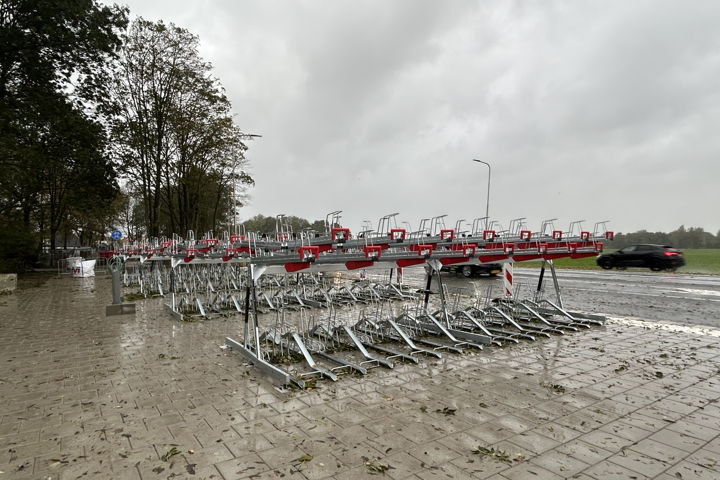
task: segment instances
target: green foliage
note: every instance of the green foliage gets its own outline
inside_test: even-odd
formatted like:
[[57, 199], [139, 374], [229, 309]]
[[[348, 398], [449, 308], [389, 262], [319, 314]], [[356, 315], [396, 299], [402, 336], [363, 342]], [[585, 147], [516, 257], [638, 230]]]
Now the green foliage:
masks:
[[686, 249], [689, 248], [720, 248], [720, 232], [716, 236], [699, 227], [691, 227], [687, 229], [682, 225], [678, 229], [669, 233], [661, 232], [650, 232], [643, 230], [627, 234], [619, 233], [615, 235], [614, 241], [606, 243], [608, 248], [619, 249], [629, 245], [640, 244], [653, 244], [670, 245], [676, 248]]
[[365, 464], [367, 470], [369, 474], [374, 475], [380, 474], [384, 475], [386, 471], [390, 470], [395, 468], [388, 464], [382, 464], [371, 461], [366, 461]]
[[315, 232], [320, 233], [324, 233], [326, 228], [325, 221], [323, 220], [317, 220], [310, 224], [309, 228]]
[[143, 229], [150, 237], [194, 230], [198, 235], [228, 222], [246, 187], [253, 184], [252, 178], [243, 169], [246, 163], [244, 153], [247, 148], [243, 141], [247, 138], [234, 123], [229, 102], [220, 83], [212, 74], [212, 66], [198, 55], [199, 39], [189, 32], [172, 24], [156, 23], [139, 18], [131, 26], [126, 37], [119, 69], [113, 80], [112, 101], [106, 111], [112, 116], [112, 133], [115, 144], [114, 154], [142, 210]]
[[104, 133], [100, 125], [66, 104], [66, 110], [48, 121], [52, 124], [53, 135], [48, 135], [39, 141], [44, 153], [31, 166], [30, 171], [38, 175], [39, 193], [38, 198], [50, 241], [50, 248], [54, 250], [57, 233], [62, 230], [75, 232], [81, 237], [95, 237], [107, 231], [109, 221], [107, 215], [118, 192], [114, 171], [105, 152], [105, 142]]
[[25, 104], [46, 105], [45, 99], [41, 96], [47, 93], [68, 93], [67, 88], [72, 88], [72, 99], [78, 102], [85, 101], [100, 102], [105, 96], [105, 80], [108, 62], [113, 58], [121, 42], [119, 31], [124, 29], [127, 23], [127, 10], [116, 6], [102, 6], [92, 0], [58, 0], [53, 2], [32, 0], [5, 0], [0, 5], [0, 66], [3, 74], [0, 78], [0, 100], [8, 100], [14, 106]]
[[[27, 249], [37, 249], [39, 237], [49, 238], [52, 243], [58, 231], [72, 229], [75, 220], [89, 216], [88, 205], [95, 209], [104, 202], [111, 203], [115, 191], [114, 174], [105, 154], [105, 132], [95, 109], [106, 98], [108, 71], [120, 43], [119, 31], [126, 26], [126, 10], [115, 6], [101, 6], [91, 0], [44, 2], [25, 0], [12, 0], [0, 2], [0, 220], [2, 230], [7, 231], [15, 224], [12, 235], [23, 234]], [[18, 259], [30, 259], [25, 255], [18, 255]]]
[[0, 222], [0, 229], [3, 233], [0, 236], [0, 273], [17, 273], [22, 272], [34, 264], [37, 258], [37, 245], [35, 233], [21, 222], [17, 221], [15, 223], [4, 220]]
[[241, 226], [248, 232], [253, 232], [273, 235], [277, 232], [286, 232], [299, 233], [305, 230], [311, 230], [318, 234], [323, 234], [325, 230], [325, 222], [322, 220], [317, 220], [311, 224], [308, 220], [292, 215], [287, 216], [275, 217], [266, 216], [259, 214], [242, 223]]
[[173, 457], [182, 453], [181, 451], [176, 448], [176, 446], [172, 446], [167, 452], [160, 457], [161, 461], [167, 462]]
[[472, 453], [480, 455], [485, 456], [510, 464], [514, 462], [521, 462], [525, 460], [525, 456], [521, 453], [517, 453], [513, 456], [509, 453], [503, 450], [494, 447], [490, 447], [478, 446], [477, 449], [472, 450]]

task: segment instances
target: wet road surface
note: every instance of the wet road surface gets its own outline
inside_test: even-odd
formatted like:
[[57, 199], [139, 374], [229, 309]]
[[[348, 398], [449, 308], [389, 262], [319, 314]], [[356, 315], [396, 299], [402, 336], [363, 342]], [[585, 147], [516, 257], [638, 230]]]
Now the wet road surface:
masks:
[[[716, 327], [720, 326], [720, 276], [673, 273], [654, 273], [641, 270], [630, 271], [556, 270], [564, 304], [568, 309], [603, 314], [618, 317], [635, 317], [653, 321], [663, 321], [684, 324], [704, 325]], [[482, 292], [492, 286], [494, 295], [499, 295], [502, 287], [502, 277], [478, 277], [467, 279], [459, 275], [442, 273], [442, 281], [452, 290], [466, 289], [469, 293], [474, 287]], [[520, 296], [529, 296], [537, 287], [540, 268], [520, 268], [515, 266], [515, 284], [520, 283]], [[404, 281], [421, 287], [424, 280], [424, 269], [405, 269]], [[545, 282], [546, 297], [553, 299], [554, 293], [550, 272], [546, 269]]]

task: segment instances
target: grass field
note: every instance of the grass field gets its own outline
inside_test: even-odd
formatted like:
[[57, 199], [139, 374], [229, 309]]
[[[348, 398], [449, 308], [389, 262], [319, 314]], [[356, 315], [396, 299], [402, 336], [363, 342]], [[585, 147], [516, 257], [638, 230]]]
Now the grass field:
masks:
[[[678, 272], [687, 273], [720, 274], [720, 249], [686, 249], [681, 251], [683, 251], [687, 265], [678, 269]], [[563, 268], [593, 270], [602, 270], [597, 266], [595, 257], [590, 257], [581, 259], [561, 259], [555, 260], [555, 266], [562, 269]], [[539, 267], [541, 262], [534, 262], [524, 262], [515, 264], [520, 267], [525, 266], [533, 268]], [[630, 271], [635, 270], [640, 271], [645, 270], [650, 271], [649, 269], [631, 268]], [[606, 250], [607, 253], [613, 250]]]

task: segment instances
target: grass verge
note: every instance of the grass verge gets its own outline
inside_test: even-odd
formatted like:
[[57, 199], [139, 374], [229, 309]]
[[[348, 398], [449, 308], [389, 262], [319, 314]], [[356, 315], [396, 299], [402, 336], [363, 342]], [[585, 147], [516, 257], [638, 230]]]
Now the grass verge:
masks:
[[[686, 265], [677, 270], [679, 273], [685, 273], [720, 274], [720, 249], [688, 249], [682, 250], [686, 261]], [[595, 256], [581, 259], [571, 259], [567, 258], [554, 260], [556, 268], [563, 269], [598, 270], [602, 269], [597, 265]], [[539, 268], [541, 264], [541, 261], [520, 262], [515, 265], [520, 267]], [[632, 268], [629, 270], [643, 270], [638, 268]], [[613, 251], [607, 249], [605, 253]]]

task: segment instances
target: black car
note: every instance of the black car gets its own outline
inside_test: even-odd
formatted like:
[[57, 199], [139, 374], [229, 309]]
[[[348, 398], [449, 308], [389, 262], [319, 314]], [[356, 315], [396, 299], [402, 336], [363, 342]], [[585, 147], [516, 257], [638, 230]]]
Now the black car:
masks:
[[650, 268], [652, 271], [673, 270], [686, 264], [682, 252], [667, 245], [641, 244], [626, 247], [612, 253], [602, 254], [597, 257], [597, 264], [604, 269], [635, 267], [641, 267]]
[[470, 277], [477, 275], [485, 274], [491, 276], [495, 276], [502, 271], [502, 265], [497, 263], [488, 263], [490, 264], [470, 265], [472, 264], [457, 265], [443, 266], [440, 271], [444, 272], [457, 273], [469, 278]]

